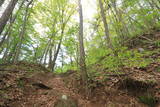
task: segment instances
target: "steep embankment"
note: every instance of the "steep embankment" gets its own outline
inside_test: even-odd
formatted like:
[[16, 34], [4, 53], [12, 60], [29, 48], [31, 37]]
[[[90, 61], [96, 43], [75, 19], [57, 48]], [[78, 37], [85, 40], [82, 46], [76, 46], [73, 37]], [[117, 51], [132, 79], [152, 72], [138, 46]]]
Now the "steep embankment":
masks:
[[[85, 97], [81, 80], [79, 76], [78, 72], [70, 70], [66, 73], [59, 75], [54, 74], [50, 72], [44, 67], [40, 65], [31, 63], [21, 62], [14, 64], [6, 64], [0, 65], [0, 107], [149, 107], [160, 106], [160, 63], [158, 59], [160, 59], [159, 48], [156, 43], [150, 42], [146, 44], [146, 42], [141, 44], [140, 42], [134, 44], [135, 47], [130, 50], [141, 48], [146, 51], [150, 53], [145, 55], [142, 57], [146, 59], [148, 58], [153, 60], [146, 67], [134, 67], [124, 66], [122, 70], [118, 74], [114, 72], [106, 72], [107, 68], [102, 69], [102, 65], [98, 63], [92, 66], [92, 70], [93, 69], [100, 73], [99, 75], [94, 78], [90, 78], [89, 84], [89, 88], [87, 98]], [[160, 38], [160, 32], [156, 32], [156, 33], [152, 35], [156, 35], [156, 40], [158, 38], [157, 36], [158, 34]], [[152, 39], [149, 35], [147, 38]]]
[[[77, 105], [80, 107], [110, 107], [114, 106], [119, 107], [134, 107], [132, 106], [141, 107], [148, 107], [138, 101], [138, 97], [142, 97], [141, 99], [148, 102], [152, 104], [156, 103], [157, 99], [153, 99], [155, 98], [159, 98], [160, 78], [160, 73], [155, 71], [160, 64], [154, 63], [149, 66], [145, 69], [135, 68], [134, 69], [126, 68], [124, 74], [119, 75], [120, 77], [116, 75], [111, 75], [103, 82], [91, 82], [91, 92], [89, 98], [87, 99], [84, 98], [82, 87], [80, 79], [74, 77], [78, 77], [77, 73], [69, 71], [70, 73], [62, 75], [56, 75], [50, 72], [47, 72], [42, 66], [24, 63], [20, 63], [15, 65], [5, 65], [1, 66], [0, 77], [0, 103], [1, 107], [54, 107], [52, 106], [59, 107], [63, 107], [64, 103], [61, 97], [63, 96], [64, 98], [68, 97], [67, 103], [64, 104], [70, 103], [68, 107], [77, 107]], [[147, 97], [145, 96], [152, 93], [152, 96]], [[154, 94], [154, 98], [153, 97]]]
[[[86, 106], [87, 107], [92, 107], [90, 102], [87, 100], [81, 95], [77, 93], [74, 93], [73, 90], [67, 87], [66, 86], [62, 76], [53, 74], [53, 73], [47, 71], [43, 66], [34, 64], [30, 64], [22, 62], [15, 64], [7, 64], [1, 65], [0, 70], [0, 107], [62, 107], [65, 105], [69, 105], [66, 107], [78, 107], [76, 106], [82, 107]], [[67, 99], [64, 103], [63, 99], [64, 100]]]
[[[52, 73], [45, 70], [42, 66], [24, 63], [20, 63], [15, 65], [7, 65], [1, 66], [0, 77], [0, 106], [3, 107], [110, 107], [114, 106], [119, 107], [125, 106], [123, 107], [148, 107], [142, 103], [138, 100], [140, 99], [149, 103], [153, 105], [157, 103], [159, 97], [160, 79], [160, 74], [155, 71], [160, 64], [154, 63], [149, 66], [145, 69], [136, 68], [134, 69], [126, 68], [124, 74], [119, 75], [112, 75], [108, 76], [104, 82], [91, 82], [90, 90], [91, 92], [87, 100], [84, 97], [83, 90], [83, 86], [81, 85], [81, 81], [78, 77], [78, 74], [75, 72], [67, 71], [69, 72], [62, 75], [56, 75]], [[35, 67], [35, 72], [33, 69]], [[27, 72], [32, 69], [32, 71]], [[67, 98], [67, 100], [62, 101]], [[63, 106], [66, 105], [68, 104], [68, 106]]]

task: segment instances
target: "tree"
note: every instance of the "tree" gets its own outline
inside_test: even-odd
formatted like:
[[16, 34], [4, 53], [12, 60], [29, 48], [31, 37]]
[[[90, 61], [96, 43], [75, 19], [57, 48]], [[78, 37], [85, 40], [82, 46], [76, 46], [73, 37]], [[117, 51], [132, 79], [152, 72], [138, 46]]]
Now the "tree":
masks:
[[[19, 12], [24, 4], [25, 0], [23, 0], [20, 5], [19, 8], [15, 14], [16, 15], [12, 15], [12, 17], [10, 19], [9, 24], [6, 31], [3, 36], [1, 41], [0, 42], [0, 47], [2, 47], [2, 46], [5, 41], [7, 37], [7, 36], [10, 36], [8, 34], [10, 33], [11, 29], [12, 28], [15, 21]], [[10, 37], [8, 37], [8, 38], [9, 38]]]
[[[56, 62], [59, 55], [60, 50], [62, 45], [63, 45], [63, 40], [65, 36], [68, 31], [68, 24], [71, 19], [71, 17], [75, 12], [75, 5], [71, 3], [71, 5], [69, 1], [70, 0], [48, 0], [48, 2], [46, 3], [40, 3], [37, 5], [37, 9], [39, 5], [41, 8], [40, 10], [43, 12], [37, 13], [38, 17], [41, 16], [44, 18], [38, 18], [38, 21], [42, 22], [42, 26], [45, 28], [48, 28], [47, 35], [48, 36], [43, 39], [46, 41], [48, 41], [44, 43], [45, 47], [42, 49], [44, 49], [41, 55], [40, 62], [40, 63], [45, 62], [45, 64], [48, 64], [48, 68], [49, 68], [53, 71], [55, 70]], [[45, 15], [48, 17], [43, 17]], [[49, 56], [49, 60], [48, 57], [48, 55]], [[47, 6], [47, 10], [46, 8]], [[48, 62], [47, 60], [48, 59]]]
[[79, 46], [80, 56], [79, 61], [80, 67], [81, 77], [84, 84], [85, 86], [86, 84], [86, 93], [87, 91], [88, 87], [87, 89], [88, 85], [87, 87], [88, 83], [88, 78], [86, 66], [85, 59], [85, 52], [84, 48], [83, 35], [83, 14], [81, 0], [78, 0], [79, 12], [79, 39], [78, 37], [79, 41]]
[[29, 17], [29, 6], [32, 4], [33, 0], [29, 1], [26, 7], [24, 18], [24, 20], [21, 31], [19, 35], [20, 40], [18, 44], [17, 45], [14, 58], [13, 61], [15, 63], [18, 61], [21, 49], [23, 40], [24, 39], [24, 35], [26, 30], [26, 24]]
[[101, 15], [104, 26], [106, 39], [109, 49], [110, 48], [113, 50], [112, 42], [111, 41], [109, 31], [108, 25], [105, 14], [103, 5], [102, 0], [99, 0], [99, 3]]
[[4, 30], [5, 24], [6, 26], [8, 19], [9, 21], [10, 15], [11, 15], [13, 10], [14, 10], [15, 6], [18, 1], [19, 0], [11, 0], [6, 9], [2, 15], [0, 19], [0, 36], [2, 32]]

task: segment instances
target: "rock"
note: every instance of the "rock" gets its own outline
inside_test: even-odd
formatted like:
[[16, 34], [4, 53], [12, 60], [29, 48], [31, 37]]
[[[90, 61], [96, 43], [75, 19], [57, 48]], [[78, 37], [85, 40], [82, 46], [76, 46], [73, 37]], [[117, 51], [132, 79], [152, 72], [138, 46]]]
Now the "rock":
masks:
[[69, 99], [68, 98], [66, 95], [62, 95], [62, 99], [65, 100]]
[[143, 48], [138, 48], [138, 51], [141, 53], [145, 51]]
[[55, 105], [52, 107], [78, 107], [78, 103], [77, 100], [76, 100], [71, 97], [65, 96], [67, 95], [62, 95], [62, 97], [56, 101]]

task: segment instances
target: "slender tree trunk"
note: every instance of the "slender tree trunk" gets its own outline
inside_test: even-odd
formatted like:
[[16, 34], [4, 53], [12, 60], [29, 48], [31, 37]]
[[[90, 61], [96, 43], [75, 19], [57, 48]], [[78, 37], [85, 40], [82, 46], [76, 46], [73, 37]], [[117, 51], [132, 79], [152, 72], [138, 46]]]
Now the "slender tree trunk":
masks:
[[64, 56], [62, 48], [61, 50], [61, 70], [63, 73], [64, 61]]
[[[43, 59], [45, 55], [46, 49], [46, 47], [43, 51], [43, 52], [40, 58], [39, 63], [42, 64], [43, 63]], [[47, 45], [48, 47], [48, 44]]]
[[125, 22], [122, 17], [122, 12], [118, 9], [117, 8], [116, 0], [111, 0], [112, 4], [116, 14], [118, 20], [117, 21], [117, 22], [122, 24], [118, 25], [119, 28], [118, 28], [120, 32], [122, 39], [122, 43], [126, 38], [126, 36], [130, 35], [130, 34]]
[[53, 52], [52, 51], [53, 47], [51, 43], [51, 47], [49, 51], [49, 61], [48, 68], [51, 69], [52, 69], [52, 56]]
[[[46, 56], [46, 52], [48, 51], [51, 40], [51, 38], [47, 43], [42, 55], [40, 59], [40, 62], [38, 63], [45, 64], [43, 62], [45, 62], [46, 58], [45, 60]], [[43, 60], [44, 58], [44, 61]]]
[[[99, 3], [101, 14], [102, 19], [104, 26], [106, 38], [107, 44], [108, 42], [108, 46], [112, 51], [113, 53], [116, 58], [116, 60], [115, 64], [117, 61], [118, 65], [116, 66], [121, 67], [122, 67], [123, 70], [123, 64], [121, 60], [118, 55], [118, 53], [114, 48], [111, 41], [110, 36], [109, 29], [105, 14], [103, 5], [102, 0], [99, 0]], [[119, 77], [120, 79], [120, 76]]]
[[0, 19], [0, 36], [1, 34], [4, 29], [5, 25], [6, 25], [8, 20], [9, 20], [10, 17], [8, 17], [12, 14], [12, 10], [13, 11], [18, 0], [11, 0], [9, 4], [6, 9], [2, 15]]
[[99, 0], [100, 9], [101, 11], [100, 10], [101, 14], [101, 15], [104, 26], [106, 39], [109, 49], [110, 47], [113, 51], [114, 50], [111, 42], [110, 37], [108, 25], [105, 14], [103, 5], [102, 0]]
[[3, 44], [6, 39], [7, 35], [5, 34], [0, 42], [0, 46], [1, 48]]
[[9, 25], [5, 33], [4, 34], [4, 35], [1, 41], [0, 42], [0, 46], [1, 48], [7, 36], [11, 36], [7, 34], [10, 34], [12, 26], [13, 26], [13, 24], [15, 21], [19, 12], [23, 5], [25, 1], [26, 0], [23, 0], [19, 7], [18, 11], [16, 13], [13, 17], [11, 17]]
[[76, 54], [75, 58], [77, 66], [78, 69], [79, 66], [79, 53], [80, 55], [79, 50], [79, 44], [76, 44]]
[[50, 43], [46, 51], [44, 59], [44, 63], [42, 64], [46, 65], [48, 53], [50, 48]]
[[54, 55], [54, 58], [52, 64], [52, 70], [54, 73], [54, 70], [56, 63], [57, 58], [61, 47], [63, 36], [64, 32], [64, 28], [61, 33], [61, 38], [58, 45], [57, 49]]
[[8, 54], [9, 49], [11, 44], [9, 42], [9, 35], [6, 40], [7, 44], [6, 49], [4, 53], [3, 58], [2, 59], [4, 64], [7, 60]]
[[19, 35], [20, 39], [20, 41], [17, 46], [15, 56], [13, 62], [16, 63], [18, 61], [21, 49], [22, 45], [22, 44], [26, 30], [26, 24], [29, 17], [28, 9], [29, 11], [29, 6], [32, 4], [33, 0], [32, 0], [27, 4], [26, 9], [26, 10], [24, 18], [24, 22], [22, 26], [22, 29]]
[[80, 56], [79, 61], [80, 65], [81, 77], [83, 82], [86, 87], [85, 86], [86, 89], [86, 93], [88, 90], [88, 85], [87, 87], [88, 83], [88, 78], [86, 66], [85, 59], [84, 43], [83, 40], [83, 14], [81, 0], [78, 0], [79, 10], [79, 22], [80, 20], [79, 27], [79, 48]]

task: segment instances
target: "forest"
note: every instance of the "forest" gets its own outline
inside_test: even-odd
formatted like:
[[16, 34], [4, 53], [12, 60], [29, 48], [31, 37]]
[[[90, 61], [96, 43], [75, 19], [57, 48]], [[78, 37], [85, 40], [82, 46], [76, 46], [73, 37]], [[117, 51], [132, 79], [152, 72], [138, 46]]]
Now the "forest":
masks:
[[0, 0], [0, 107], [160, 107], [160, 0]]

